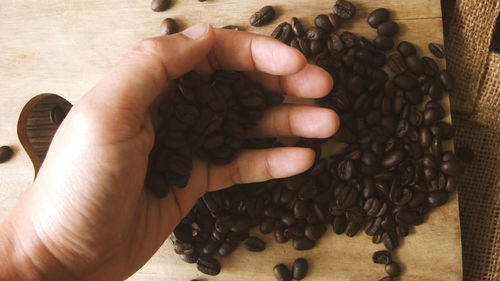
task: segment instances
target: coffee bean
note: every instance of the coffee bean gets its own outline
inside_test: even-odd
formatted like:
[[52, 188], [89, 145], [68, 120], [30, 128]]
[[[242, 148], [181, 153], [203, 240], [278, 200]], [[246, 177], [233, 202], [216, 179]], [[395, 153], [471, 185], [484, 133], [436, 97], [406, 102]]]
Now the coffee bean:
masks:
[[405, 57], [409, 56], [417, 54], [416, 53], [416, 49], [413, 44], [406, 41], [401, 41], [403, 42], [400, 42], [397, 48], [400, 53]]
[[443, 96], [443, 91], [442, 87], [439, 82], [433, 79], [433, 80], [429, 82], [429, 87], [427, 92], [429, 96], [432, 100], [437, 101], [441, 100]]
[[395, 76], [393, 80], [394, 84], [404, 90], [410, 90], [416, 87], [418, 82], [417, 81], [416, 79], [410, 76], [404, 74], [400, 74], [396, 76]]
[[337, 15], [333, 13], [330, 13], [327, 15], [331, 25], [332, 25], [332, 30], [339, 29], [341, 27], [342, 19]]
[[389, 12], [387, 9], [383, 8], [380, 8], [376, 9], [369, 14], [367, 20], [368, 24], [373, 28], [376, 28], [381, 24], [389, 20]]
[[423, 57], [422, 60], [424, 63], [426, 67], [426, 71], [425, 73], [430, 76], [434, 76], [439, 72], [439, 68], [435, 60], [429, 57]]
[[441, 59], [445, 57], [444, 48], [441, 44], [435, 43], [429, 43], [428, 46], [429, 51], [436, 57]]
[[399, 276], [401, 271], [399, 265], [397, 263], [393, 262], [385, 265], [385, 270], [390, 276], [395, 277]]
[[385, 250], [381, 250], [381, 251], [375, 251], [372, 257], [373, 262], [377, 264], [382, 264], [387, 265], [391, 263], [392, 263], [392, 257], [390, 252]]
[[299, 250], [299, 251], [312, 249], [315, 245], [316, 244], [314, 240], [311, 240], [307, 238], [299, 238], [293, 240], [293, 247], [295, 250]]
[[407, 67], [403, 57], [400, 53], [395, 53], [391, 55], [390, 55], [388, 60], [387, 62], [388, 66], [392, 72], [396, 74], [400, 74], [406, 71]]
[[243, 243], [245, 247], [248, 251], [259, 252], [263, 251], [266, 247], [266, 243], [262, 240], [256, 237], [252, 236], [250, 236], [250, 237], [244, 240]]
[[8, 146], [1, 146], [0, 149], [0, 163], [2, 163], [6, 162], [11, 158], [13, 154], [13, 149]]
[[292, 266], [292, 271], [293, 279], [297, 280], [301, 280], [304, 279], [308, 272], [308, 263], [306, 259], [302, 258], [299, 258], [295, 260]]
[[391, 251], [397, 248], [398, 246], [398, 239], [395, 233], [391, 232], [384, 232], [382, 236], [382, 238], [384, 245], [387, 249]]
[[292, 275], [287, 267], [283, 264], [279, 264], [275, 266], [274, 265], [273, 272], [275, 276], [278, 281], [291, 281], [292, 279]]
[[171, 3], [171, 0], [152, 0], [151, 5], [151, 9], [156, 12], [161, 12], [166, 10], [170, 7]]
[[170, 35], [178, 32], [178, 28], [176, 23], [174, 19], [170, 18], [166, 18], [162, 21], [160, 29], [160, 34], [165, 35]]
[[376, 37], [373, 42], [374, 46], [383, 51], [387, 51], [392, 49], [394, 46], [394, 41], [389, 37], [382, 35], [380, 35]]
[[329, 51], [334, 54], [342, 52], [343, 48], [344, 50], [344, 46], [343, 42], [339, 36], [334, 33], [331, 33], [327, 42], [327, 46]]
[[448, 199], [448, 193], [445, 191], [434, 191], [429, 193], [427, 198], [428, 202], [431, 207], [437, 207], [442, 205], [446, 203]]
[[208, 275], [218, 275], [220, 272], [221, 266], [219, 262], [215, 259], [211, 257], [207, 256], [203, 257], [200, 257], [197, 262], [197, 269], [201, 272]]
[[294, 17], [292, 17], [290, 23], [292, 27], [292, 30], [295, 35], [300, 38], [301, 37], [305, 36], [305, 32], [303, 26], [298, 18]]
[[453, 90], [455, 85], [455, 81], [453, 77], [445, 70], [442, 70], [439, 74], [439, 78], [442, 84], [447, 91], [451, 91]]
[[251, 26], [259, 27], [265, 25], [269, 23], [273, 20], [275, 16], [275, 12], [272, 6], [265, 6], [251, 16], [249, 21]]
[[313, 27], [309, 27], [306, 31], [306, 35], [308, 39], [313, 41], [320, 40], [324, 38], [325, 34], [323, 30], [315, 26], [311, 26]]
[[392, 21], [388, 21], [383, 23], [378, 26], [377, 31], [379, 35], [389, 36], [389, 37], [394, 35], [399, 31], [399, 27], [398, 24]]
[[330, 22], [329, 17], [325, 14], [320, 14], [315, 17], [314, 22], [317, 27], [322, 29], [327, 32], [330, 32], [332, 29], [333, 28], [331, 23]]
[[227, 29], [237, 31], [241, 30], [240, 29], [238, 26], [234, 25], [225, 25], [227, 26], [223, 26], [222, 29]]
[[305, 228], [304, 232], [306, 237], [314, 241], [319, 240], [324, 233], [326, 232], [326, 228], [324, 224], [317, 224], [315, 225], [307, 225]]
[[353, 176], [354, 170], [354, 163], [352, 160], [348, 159], [347, 159], [338, 164], [338, 176], [342, 179], [346, 181], [347, 181]]
[[354, 17], [356, 13], [356, 9], [354, 5], [350, 2], [345, 0], [337, 0], [335, 5], [333, 7], [333, 12], [341, 18], [344, 19], [348, 20], [353, 18]]
[[423, 74], [425, 71], [425, 66], [424, 62], [415, 55], [405, 56], [405, 62], [411, 72], [417, 75]]
[[462, 174], [463, 173], [463, 169], [459, 163], [460, 162], [456, 161], [450, 160], [451, 161], [442, 162], [441, 165], [441, 171], [447, 175], [452, 176], [458, 176]]
[[395, 151], [394, 151], [385, 155], [384, 158], [382, 158], [381, 164], [386, 167], [391, 167], [396, 165], [403, 161], [404, 157], [404, 152], [401, 150], [397, 150]]
[[276, 39], [278, 39], [281, 35], [283, 31], [283, 27], [288, 24], [285, 22], [283, 22], [276, 26], [276, 27], [273, 31], [270, 36]]

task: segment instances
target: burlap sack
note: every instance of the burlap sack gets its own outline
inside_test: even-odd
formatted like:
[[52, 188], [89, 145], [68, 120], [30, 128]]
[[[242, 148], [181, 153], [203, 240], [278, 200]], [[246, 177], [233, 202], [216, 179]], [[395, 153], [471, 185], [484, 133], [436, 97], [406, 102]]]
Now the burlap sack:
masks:
[[[465, 174], [460, 177], [459, 195], [463, 252], [463, 272], [464, 280], [500, 280], [500, 55], [489, 51], [495, 23], [500, 11], [500, 0], [463, 0], [451, 1], [443, 0], [446, 33], [445, 39], [448, 69], [457, 79], [457, 89], [451, 93], [451, 105], [453, 122], [457, 131], [455, 146], [469, 146], [475, 153], [475, 160], [467, 165]], [[453, 4], [451, 13], [446, 13], [449, 3]]]

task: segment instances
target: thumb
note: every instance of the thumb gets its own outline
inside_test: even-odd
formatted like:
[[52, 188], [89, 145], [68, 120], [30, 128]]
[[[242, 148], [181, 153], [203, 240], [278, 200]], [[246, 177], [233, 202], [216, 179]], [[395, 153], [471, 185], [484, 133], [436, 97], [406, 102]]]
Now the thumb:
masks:
[[90, 106], [94, 112], [103, 108], [102, 114], [112, 108], [118, 108], [131, 110], [138, 115], [142, 115], [160, 93], [164, 91], [168, 80], [174, 79], [191, 70], [205, 58], [212, 47], [215, 37], [214, 29], [209, 25], [202, 23], [190, 27], [180, 33], [143, 40], [120, 62], [115, 66], [107, 76], [103, 79], [79, 102], [78, 106]]

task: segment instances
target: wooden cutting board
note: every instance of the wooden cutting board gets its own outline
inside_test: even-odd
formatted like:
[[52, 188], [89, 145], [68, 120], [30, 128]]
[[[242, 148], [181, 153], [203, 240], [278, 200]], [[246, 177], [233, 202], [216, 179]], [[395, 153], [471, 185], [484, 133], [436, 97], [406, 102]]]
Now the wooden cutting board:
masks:
[[[217, 26], [235, 24], [253, 32], [269, 34], [279, 22], [286, 21], [292, 16], [298, 17], [306, 26], [310, 26], [315, 15], [331, 11], [335, 0], [208, 0], [202, 3], [195, 0], [173, 0], [172, 8], [162, 13], [154, 13], [149, 8], [150, 0], [43, 0], [3, 0], [0, 6], [0, 145], [14, 146], [15, 157], [0, 167], [0, 220], [7, 215], [33, 180], [34, 174], [33, 164], [19, 142], [18, 133], [26, 135], [26, 120], [19, 120], [20, 113], [31, 98], [43, 93], [55, 93], [74, 103], [87, 91], [133, 46], [142, 38], [158, 35], [161, 20], [166, 17], [174, 17], [182, 28], [201, 21]], [[229, 257], [221, 258], [222, 272], [218, 277], [202, 276], [193, 265], [184, 263], [174, 253], [168, 240], [149, 262], [129, 280], [190, 280], [196, 278], [204, 280], [274, 280], [272, 269], [276, 263], [290, 264], [300, 255], [310, 260], [310, 273], [305, 280], [377, 280], [386, 275], [382, 266], [371, 263], [371, 254], [384, 246], [372, 244], [369, 237], [361, 233], [353, 238], [335, 235], [329, 226], [328, 233], [313, 250], [302, 252], [294, 251], [289, 243], [283, 245], [273, 242], [272, 235], [263, 236], [269, 245], [264, 253], [250, 253], [240, 247]], [[462, 265], [458, 201], [455, 193], [448, 203], [430, 214], [425, 224], [414, 228], [395, 253], [395, 259], [403, 265], [403, 280], [462, 280]], [[399, 23], [400, 31], [396, 39], [402, 38], [416, 44], [420, 55], [430, 55], [426, 47], [429, 42], [443, 42], [440, 0], [352, 0], [358, 10], [356, 18], [342, 26], [358, 34], [374, 39], [375, 33], [366, 23], [366, 17], [370, 11], [378, 7], [387, 7], [391, 12], [391, 18]], [[260, 28], [249, 27], [248, 20], [250, 15], [264, 5], [274, 5], [278, 16], [270, 25]], [[49, 102], [59, 103], [57, 97], [37, 107], [41, 123], [47, 122]], [[40, 139], [38, 145], [47, 144], [50, 134]], [[32, 132], [39, 127], [31, 124], [28, 131]], [[449, 102], [446, 97], [445, 102], [449, 110]], [[442, 59], [439, 64], [444, 67], [445, 63]], [[33, 101], [27, 109], [35, 105]], [[48, 131], [56, 129], [49, 126]]]

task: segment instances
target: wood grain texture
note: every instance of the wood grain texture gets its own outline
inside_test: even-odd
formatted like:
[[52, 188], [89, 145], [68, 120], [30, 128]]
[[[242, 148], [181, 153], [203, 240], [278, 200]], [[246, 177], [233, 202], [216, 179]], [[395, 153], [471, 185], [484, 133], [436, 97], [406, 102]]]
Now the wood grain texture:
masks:
[[[164, 13], [153, 13], [149, 7], [149, 0], [71, 0], [67, 1], [51, 0], [28, 0], [24, 1], [4, 0], [0, 6], [0, 76], [2, 80], [0, 91], [0, 143], [13, 146], [15, 150], [15, 157], [0, 167], [0, 219], [4, 218], [31, 183], [34, 175], [33, 167], [27, 154], [23, 151], [18, 139], [16, 126], [21, 111], [31, 98], [41, 93], [57, 93], [73, 104], [87, 91], [133, 46], [143, 38], [158, 35], [161, 20], [166, 17], [174, 17], [179, 23], [181, 29], [201, 21], [218, 26], [233, 24], [242, 26], [248, 31], [269, 34], [279, 22], [286, 21], [292, 16], [296, 16], [308, 27], [316, 14], [331, 12], [334, 0], [264, 0], [243, 1], [239, 0], [210, 0], [203, 2], [192, 0], [174, 0], [172, 8]], [[309, 259], [312, 268], [306, 280], [377, 280], [385, 275], [383, 266], [372, 264], [371, 253], [384, 247], [372, 244], [367, 235], [359, 234], [353, 238], [333, 234], [330, 225], [328, 233], [313, 250], [302, 252], [294, 251], [289, 243], [282, 245], [273, 242], [272, 235], [263, 236], [268, 243], [268, 249], [262, 253], [250, 253], [239, 247], [230, 257], [222, 258], [223, 271], [218, 277], [208, 277], [198, 273], [193, 265], [185, 264], [173, 252], [170, 242], [166, 242], [148, 263], [129, 280], [169, 280], [182, 281], [197, 278], [201, 280], [274, 280], [271, 267], [280, 262], [291, 264], [295, 258], [301, 256]], [[414, 228], [395, 253], [397, 259], [403, 266], [403, 280], [460, 280], [462, 268], [459, 219], [457, 197], [453, 194], [449, 203], [430, 214], [425, 224]], [[343, 26], [353, 32], [373, 39], [376, 33], [366, 23], [366, 15], [376, 7], [387, 7], [391, 12], [391, 17], [400, 24], [400, 32], [397, 37], [418, 44], [419, 55], [430, 55], [426, 47], [429, 42], [443, 43], [441, 15], [439, 0], [378, 0], [353, 0], [358, 9], [357, 17]], [[247, 22], [250, 15], [261, 7], [269, 4], [275, 6], [278, 16], [270, 25], [260, 28], [249, 27]], [[444, 68], [444, 60], [439, 62]], [[449, 108], [448, 98], [445, 107]]]

